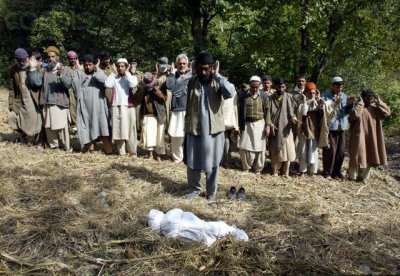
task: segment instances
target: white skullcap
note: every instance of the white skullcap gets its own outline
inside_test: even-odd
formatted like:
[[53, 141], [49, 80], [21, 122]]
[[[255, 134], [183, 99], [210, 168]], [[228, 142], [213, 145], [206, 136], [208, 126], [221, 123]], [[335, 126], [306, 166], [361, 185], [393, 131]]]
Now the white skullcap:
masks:
[[128, 64], [128, 62], [126, 58], [120, 58], [117, 60], [117, 64], [120, 63], [124, 63]]
[[261, 80], [259, 76], [253, 76], [251, 77], [249, 82], [261, 82]]
[[338, 76], [335, 77], [334, 76], [331, 80], [332, 85], [334, 83], [343, 83], [344, 82], [342, 78]]

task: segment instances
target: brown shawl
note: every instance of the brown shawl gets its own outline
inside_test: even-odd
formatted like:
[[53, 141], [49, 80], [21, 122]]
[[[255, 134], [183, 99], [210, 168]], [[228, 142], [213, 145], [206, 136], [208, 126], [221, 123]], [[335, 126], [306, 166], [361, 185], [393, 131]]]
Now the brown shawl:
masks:
[[277, 129], [274, 136], [271, 136], [270, 142], [272, 147], [277, 150], [280, 150], [285, 143], [293, 125], [293, 118], [295, 118], [292, 96], [288, 93], [284, 92], [280, 97], [277, 92], [270, 96], [269, 107], [271, 117], [271, 121]]

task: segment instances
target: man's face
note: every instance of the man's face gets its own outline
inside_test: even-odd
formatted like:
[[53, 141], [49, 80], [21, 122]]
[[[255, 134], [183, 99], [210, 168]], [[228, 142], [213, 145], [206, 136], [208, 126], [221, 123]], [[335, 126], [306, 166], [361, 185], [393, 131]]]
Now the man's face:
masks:
[[177, 68], [180, 73], [183, 73], [187, 71], [188, 67], [188, 63], [186, 59], [182, 58], [183, 59], [179, 59], [177, 63]]
[[276, 86], [276, 90], [278, 93], [282, 93], [286, 91], [286, 85], [284, 84], [277, 84]]
[[316, 95], [316, 93], [317, 93], [315, 89], [310, 90], [306, 91], [306, 94], [305, 92], [307, 99], [315, 99]]
[[110, 64], [110, 58], [108, 57], [103, 57], [102, 56], [101, 61], [102, 66], [106, 67], [107, 66]]
[[29, 63], [29, 58], [24, 58], [26, 59], [15, 59], [15, 61], [17, 65], [20, 69], [26, 69], [28, 67]]
[[47, 54], [49, 62], [58, 62], [59, 58], [57, 54], [53, 52], [48, 52]]
[[298, 88], [302, 89], [304, 88], [306, 83], [306, 79], [304, 77], [300, 77], [299, 79], [298, 77], [297, 84]]
[[90, 62], [84, 62], [83, 67], [86, 74], [92, 74], [94, 71], [95, 66], [94, 63]]
[[131, 61], [130, 63], [130, 67], [133, 68], [137, 68], [138, 64], [136, 61]]
[[263, 88], [266, 89], [270, 89], [272, 85], [272, 84], [271, 80], [265, 80], [261, 83], [263, 84]]
[[256, 93], [259, 89], [260, 85], [260, 82], [256, 81], [254, 81], [249, 84], [250, 88], [250, 90], [252, 93]]
[[119, 75], [125, 75], [126, 69], [127, 71], [127, 67], [125, 63], [117, 63], [116, 65], [117, 71]]
[[75, 66], [77, 62], [78, 59], [76, 58], [68, 58], [69, 64], [71, 66]]
[[208, 79], [211, 75], [212, 69], [212, 65], [208, 64], [198, 64], [196, 67], [197, 75], [202, 79]]
[[337, 94], [341, 92], [342, 90], [343, 92], [343, 89], [344, 85], [342, 84], [335, 84], [335, 83], [331, 85], [331, 91], [335, 94]]

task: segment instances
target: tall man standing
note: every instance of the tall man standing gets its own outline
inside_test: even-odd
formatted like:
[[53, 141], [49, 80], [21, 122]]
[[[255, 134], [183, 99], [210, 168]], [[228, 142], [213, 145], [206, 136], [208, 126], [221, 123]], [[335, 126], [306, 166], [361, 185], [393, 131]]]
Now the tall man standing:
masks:
[[270, 134], [269, 141], [269, 149], [271, 158], [272, 172], [273, 175], [278, 175], [279, 170], [283, 176], [288, 177], [289, 173], [290, 162], [294, 161], [296, 157], [295, 146], [292, 129], [293, 125], [298, 122], [293, 107], [293, 102], [291, 94], [285, 92], [286, 90], [286, 86], [284, 81], [282, 78], [275, 80], [276, 92], [269, 98], [270, 100], [268, 106], [271, 119], [266, 122], [270, 124], [269, 130], [267, 127], [267, 134]]
[[173, 160], [176, 164], [182, 162], [183, 158], [184, 129], [184, 125], [186, 110], [187, 94], [187, 90], [186, 88], [189, 81], [192, 76], [191, 72], [188, 67], [189, 59], [184, 53], [177, 56], [176, 60], [177, 70], [174, 65], [171, 65], [171, 73], [168, 77], [166, 83], [167, 87], [172, 93], [171, 110], [170, 121], [168, 129], [168, 133], [171, 138], [171, 151]]
[[361, 98], [355, 105], [355, 108], [349, 117], [350, 125], [349, 152], [350, 154], [348, 176], [351, 180], [363, 181], [369, 178], [371, 167], [375, 167], [387, 164], [387, 160], [384, 135], [382, 126], [384, 118], [390, 116], [391, 110], [375, 93], [372, 89], [362, 89]]
[[[246, 171], [253, 169], [256, 174], [260, 174], [264, 166], [265, 161], [266, 139], [266, 134], [267, 122], [270, 118], [267, 107], [268, 97], [266, 93], [262, 93], [259, 88], [262, 80], [257, 76], [252, 76], [249, 85], [250, 86], [249, 90], [242, 94], [239, 101], [239, 123], [241, 132], [239, 145], [242, 164], [242, 169]], [[267, 125], [271, 125], [269, 121]]]
[[49, 46], [46, 51], [49, 62], [46, 69], [38, 71], [36, 59], [31, 59], [30, 66], [29, 83], [37, 87], [41, 87], [40, 104], [43, 108], [43, 112], [46, 136], [50, 148], [60, 148], [59, 139], [62, 142], [64, 150], [70, 150], [69, 124], [70, 120], [69, 106], [68, 91], [59, 78], [65, 74], [65, 69], [59, 61], [60, 51], [54, 46]]
[[112, 139], [116, 144], [118, 155], [126, 155], [126, 148], [130, 155], [137, 155], [137, 141], [136, 118], [136, 111], [132, 91], [137, 86], [138, 82], [136, 77], [131, 75], [128, 66], [128, 61], [124, 58], [119, 58], [116, 64], [116, 68], [117, 72], [114, 72], [109, 75], [105, 83], [105, 88], [111, 88], [113, 92], [111, 97], [112, 115]]
[[10, 67], [9, 106], [10, 115], [9, 116], [9, 123], [12, 128], [21, 134], [21, 142], [27, 142], [36, 134], [40, 133], [42, 126], [42, 119], [39, 107], [39, 103], [35, 101], [32, 89], [26, 82], [29, 66], [29, 59], [28, 54], [25, 49], [19, 48], [14, 51], [15, 64]]
[[105, 94], [105, 89], [104, 84], [107, 78], [103, 71], [96, 66], [96, 59], [91, 55], [86, 55], [83, 60], [83, 66], [84, 70], [79, 70], [72, 76], [67, 74], [61, 78], [62, 81], [66, 87], [70, 87], [73, 91], [77, 99], [77, 122], [76, 120], [78, 138], [84, 151], [93, 151], [97, 139], [101, 140], [103, 144], [103, 149], [106, 154], [112, 154], [112, 148], [110, 136], [110, 115]]
[[[66, 69], [66, 74], [70, 76], [72, 78], [76, 74], [78, 70], [82, 69], [80, 64], [79, 62], [78, 55], [72, 50], [67, 53], [67, 57], [69, 64], [69, 65], [65, 67]], [[74, 128], [76, 127], [76, 115], [77, 117], [76, 110], [77, 108], [76, 97], [71, 87], [69, 90], [68, 88], [69, 98], [70, 104], [69, 109], [71, 117], [71, 127]]]
[[326, 103], [334, 106], [334, 115], [329, 127], [329, 135], [328, 133], [329, 146], [323, 149], [323, 174], [325, 178], [343, 179], [344, 177], [341, 170], [345, 155], [345, 132], [348, 128], [348, 113], [352, 110], [352, 105], [347, 105], [347, 95], [343, 92], [344, 82], [341, 77], [337, 76], [337, 77], [332, 78], [330, 91], [325, 92], [322, 96]]
[[188, 83], [187, 102], [187, 109], [185, 117], [186, 149], [186, 158], [188, 185], [191, 192], [185, 197], [192, 199], [198, 196], [201, 191], [201, 170], [205, 171], [206, 177], [206, 182], [207, 200], [215, 200], [218, 182], [219, 165], [222, 159], [224, 144], [224, 131], [225, 129], [223, 115], [223, 98], [230, 98], [234, 96], [235, 92], [225, 79], [219, 73], [219, 64], [217, 60], [214, 70], [214, 62], [210, 53], [200, 53], [196, 59], [196, 69], [197, 75], [192, 77]]

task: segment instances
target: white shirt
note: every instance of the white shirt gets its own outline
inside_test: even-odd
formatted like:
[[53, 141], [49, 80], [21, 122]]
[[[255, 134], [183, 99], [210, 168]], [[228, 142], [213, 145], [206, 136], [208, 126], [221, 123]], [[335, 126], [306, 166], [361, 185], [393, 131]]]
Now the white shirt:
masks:
[[128, 100], [129, 94], [131, 89], [136, 87], [138, 85], [138, 81], [135, 75], [134, 77], [130, 72], [126, 72], [124, 76], [119, 76], [118, 73], [113, 72], [113, 73], [109, 75], [104, 85], [108, 88], [113, 88], [114, 90], [113, 101], [113, 106], [128, 106]]

